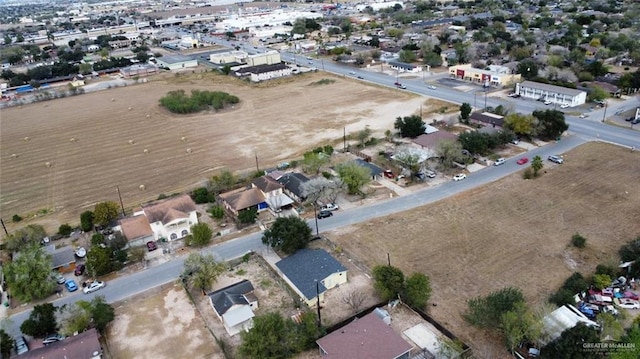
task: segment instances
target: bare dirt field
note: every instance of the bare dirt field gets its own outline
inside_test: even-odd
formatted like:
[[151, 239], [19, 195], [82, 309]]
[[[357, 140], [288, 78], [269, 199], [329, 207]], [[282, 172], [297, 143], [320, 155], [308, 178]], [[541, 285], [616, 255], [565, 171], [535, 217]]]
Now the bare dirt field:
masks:
[[[118, 201], [116, 186], [120, 189], [125, 207], [130, 208], [155, 198], [160, 194], [178, 192], [195, 187], [223, 168], [237, 171], [255, 168], [257, 154], [261, 169], [292, 158], [318, 145], [341, 142], [343, 129], [348, 133], [358, 131], [369, 125], [376, 136], [393, 127], [394, 118], [415, 113], [426, 100], [407, 93], [368, 85], [346, 78], [316, 73], [255, 85], [224, 76], [207, 73], [154, 78], [147, 83], [18, 107], [4, 109], [0, 118], [0, 215], [12, 230], [14, 226], [9, 220], [13, 214], [36, 220], [52, 231], [64, 222], [77, 223], [80, 212], [93, 209], [96, 203], [107, 200]], [[192, 89], [224, 91], [238, 96], [242, 101], [236, 108], [217, 113], [211, 112], [180, 116], [171, 114], [158, 105], [158, 100], [168, 92], [177, 89]], [[311, 85], [325, 77], [336, 81], [325, 85]]]
[[[545, 301], [573, 271], [591, 274], [598, 263], [617, 263], [616, 254], [620, 246], [640, 235], [640, 181], [640, 154], [606, 144], [591, 143], [566, 153], [564, 165], [554, 165], [546, 161], [543, 175], [535, 180], [523, 180], [520, 172], [495, 183], [433, 204], [332, 232], [328, 237], [370, 267], [387, 262], [386, 253], [390, 253], [392, 264], [402, 269], [405, 273], [422, 272], [430, 275], [433, 291], [429, 312], [432, 316], [473, 347], [480, 357], [499, 357], [502, 343], [485, 335], [464, 322], [461, 315], [466, 308], [466, 300], [508, 286], [520, 287], [532, 306]], [[587, 248], [580, 250], [569, 246], [571, 236], [578, 232], [587, 238]]]
[[106, 337], [109, 352], [112, 358], [124, 359], [129, 358], [181, 358], [188, 354], [189, 358], [225, 358], [181, 285], [176, 284], [158, 291], [154, 291], [142, 298], [137, 298], [127, 301], [116, 307], [116, 320], [110, 325]]

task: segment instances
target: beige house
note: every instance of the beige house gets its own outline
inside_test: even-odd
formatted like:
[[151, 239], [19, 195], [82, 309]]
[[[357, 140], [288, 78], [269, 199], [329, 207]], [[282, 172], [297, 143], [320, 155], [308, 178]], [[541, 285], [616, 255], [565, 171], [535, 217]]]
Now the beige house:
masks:
[[246, 210], [254, 208], [259, 212], [269, 209], [277, 213], [281, 208], [291, 205], [294, 201], [283, 192], [284, 186], [269, 176], [263, 176], [253, 180], [250, 188], [243, 188], [220, 194], [220, 199], [225, 209], [237, 216], [240, 211]]
[[521, 81], [521, 74], [512, 74], [510, 69], [504, 66], [491, 65], [486, 69], [481, 69], [473, 68], [471, 64], [464, 64], [462, 65], [450, 66], [448, 69], [450, 77], [489, 86], [505, 87]]

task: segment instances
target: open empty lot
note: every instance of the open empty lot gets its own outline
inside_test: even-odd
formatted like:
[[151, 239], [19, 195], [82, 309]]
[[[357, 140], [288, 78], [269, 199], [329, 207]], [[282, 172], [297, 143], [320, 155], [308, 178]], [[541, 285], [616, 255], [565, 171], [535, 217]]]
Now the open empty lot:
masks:
[[[161, 195], [193, 188], [224, 168], [234, 171], [255, 169], [257, 156], [261, 169], [295, 157], [316, 146], [341, 141], [344, 127], [348, 133], [364, 129], [367, 124], [380, 135], [387, 129], [392, 129], [395, 117], [413, 114], [426, 99], [406, 93], [367, 85], [351, 79], [317, 73], [256, 85], [229, 77], [205, 73], [155, 78], [148, 83], [2, 110], [0, 121], [0, 161], [2, 168], [0, 176], [0, 217], [6, 220], [15, 214], [31, 218], [37, 213], [44, 214], [38, 220], [51, 230], [66, 222], [78, 223], [81, 211], [93, 209], [95, 203], [107, 200], [118, 201], [117, 186], [121, 192], [125, 207], [130, 208]], [[178, 89], [224, 91], [239, 97], [242, 102], [234, 108], [217, 113], [205, 112], [192, 115], [174, 115], [159, 107], [158, 100], [169, 91]], [[322, 85], [312, 85], [323, 78], [332, 78], [335, 82]]]
[[[466, 324], [460, 315], [466, 308], [466, 300], [506, 286], [521, 288], [530, 304], [544, 302], [574, 270], [591, 274], [597, 264], [615, 260], [619, 246], [640, 235], [640, 154], [606, 144], [590, 143], [567, 153], [563, 165], [553, 165], [546, 160], [542, 176], [534, 180], [523, 180], [520, 172], [491, 184], [430, 205], [335, 231], [328, 236], [370, 267], [387, 262], [386, 254], [390, 252], [391, 262], [408, 274], [417, 271], [430, 275], [433, 291], [431, 302], [438, 306], [429, 306], [429, 313], [479, 352], [502, 346], [500, 342], [485, 339], [483, 334]], [[587, 248], [580, 250], [569, 246], [571, 236], [578, 232], [587, 238]]]

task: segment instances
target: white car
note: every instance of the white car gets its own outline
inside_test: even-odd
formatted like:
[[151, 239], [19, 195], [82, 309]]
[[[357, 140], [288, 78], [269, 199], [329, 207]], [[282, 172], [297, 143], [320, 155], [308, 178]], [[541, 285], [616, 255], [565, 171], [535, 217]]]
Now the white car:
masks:
[[640, 302], [637, 301], [632, 299], [626, 298], [622, 298], [618, 300], [621, 302], [617, 304], [618, 307], [626, 309], [640, 309]]
[[86, 249], [84, 247], [80, 247], [75, 251], [75, 255], [80, 258], [84, 258], [86, 255]]
[[335, 203], [330, 203], [321, 207], [320, 211], [334, 211], [339, 209], [339, 205]]
[[497, 166], [504, 164], [506, 162], [505, 158], [499, 158], [495, 161], [494, 165]]
[[564, 104], [560, 106], [562, 109], [568, 108], [570, 106], [568, 104]]
[[587, 118], [588, 116], [588, 115], [583, 113], [583, 114], [580, 115], [579, 118]]
[[549, 105], [553, 102], [547, 100], [543, 102], [545, 103], [543, 104], [547, 105]]
[[427, 87], [429, 88], [428, 89], [432, 90], [436, 90], [438, 88], [435, 86], [431, 85]]
[[86, 294], [96, 291], [104, 287], [105, 285], [105, 283], [101, 281], [95, 281], [83, 288], [83, 292]]
[[465, 179], [466, 177], [466, 175], [464, 174], [458, 174], [454, 176], [453, 175], [453, 180], [456, 181], [460, 181]]

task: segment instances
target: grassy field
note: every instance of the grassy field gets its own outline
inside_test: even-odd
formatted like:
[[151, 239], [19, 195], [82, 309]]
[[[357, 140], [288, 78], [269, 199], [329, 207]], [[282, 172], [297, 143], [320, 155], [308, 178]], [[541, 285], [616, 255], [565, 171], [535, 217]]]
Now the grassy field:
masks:
[[[117, 185], [127, 209], [156, 198], [162, 193], [169, 194], [194, 188], [222, 169], [237, 171], [255, 169], [257, 156], [262, 169], [296, 157], [318, 145], [325, 145], [341, 139], [345, 128], [348, 133], [363, 129], [367, 125], [380, 136], [387, 129], [392, 129], [395, 117], [409, 115], [418, 110], [425, 99], [410, 94], [360, 83], [351, 79], [316, 73], [254, 85], [229, 77], [206, 73], [158, 77], [147, 83], [3, 110], [0, 119], [0, 216], [12, 231], [16, 226], [10, 220], [14, 213], [42, 224], [52, 232], [65, 222], [78, 223], [80, 212], [93, 209], [96, 203], [107, 200], [118, 201]], [[234, 108], [219, 112], [206, 112], [190, 115], [173, 115], [159, 106], [158, 100], [168, 92], [175, 89], [223, 91], [239, 97], [242, 102]], [[318, 87], [309, 85], [328, 77], [335, 81]]]
[[[429, 310], [432, 316], [470, 344], [479, 353], [491, 353], [484, 357], [497, 357], [494, 348], [503, 344], [464, 323], [461, 314], [466, 308], [466, 300], [508, 286], [520, 287], [531, 305], [544, 302], [574, 270], [589, 274], [600, 263], [616, 263], [617, 250], [623, 244], [640, 235], [640, 154], [606, 144], [586, 144], [566, 154], [564, 164], [558, 166], [546, 161], [542, 176], [534, 180], [523, 180], [520, 172], [491, 184], [430, 205], [336, 231], [328, 236], [369, 266], [386, 263], [389, 252], [392, 264], [401, 268], [405, 273], [420, 272], [428, 274], [432, 280], [433, 294]], [[570, 246], [571, 235], [578, 233], [587, 238], [587, 248], [579, 250]]]

